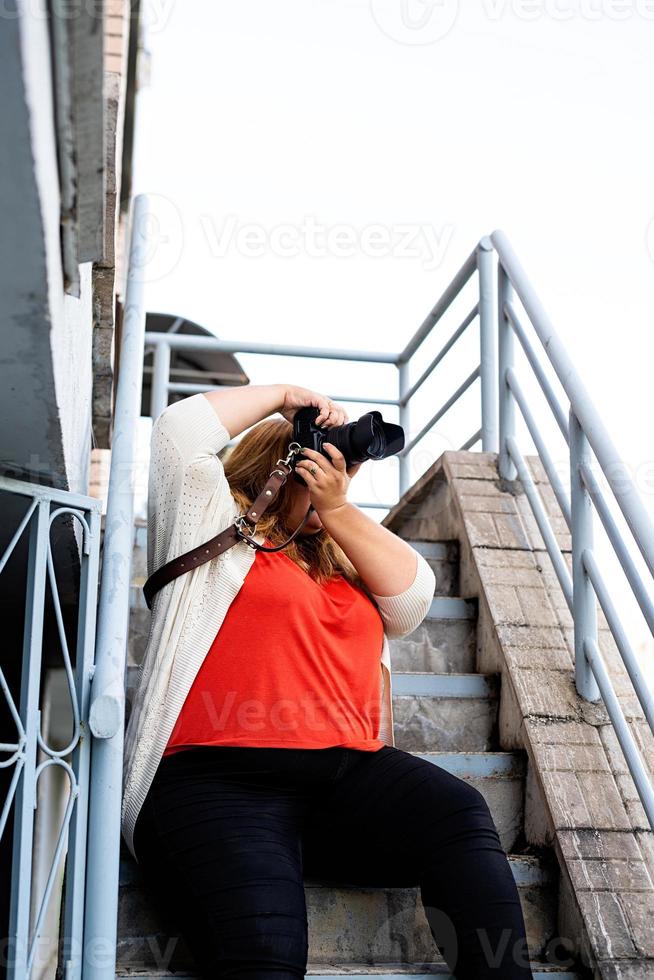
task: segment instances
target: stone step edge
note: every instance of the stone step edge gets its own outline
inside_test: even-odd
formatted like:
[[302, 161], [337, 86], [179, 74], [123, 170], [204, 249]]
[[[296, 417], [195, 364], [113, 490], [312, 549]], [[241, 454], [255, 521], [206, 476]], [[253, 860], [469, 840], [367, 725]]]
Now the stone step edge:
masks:
[[419, 695], [452, 699], [482, 699], [493, 700], [498, 698], [500, 678], [498, 674], [466, 673], [435, 673], [431, 671], [406, 671], [392, 670], [393, 694], [397, 696], [412, 696]]
[[525, 777], [528, 758], [524, 750], [506, 751], [451, 752], [445, 751], [412, 751], [410, 754], [423, 759], [436, 765], [461, 778], [505, 778], [516, 779]]
[[[405, 539], [410, 546], [424, 557], [439, 560], [448, 560], [448, 554], [450, 550], [450, 542], [445, 542], [409, 539]], [[452, 543], [459, 544], [455, 538]]]
[[[435, 975], [443, 980], [455, 980], [444, 965], [442, 969], [435, 968], [429, 972], [412, 972], [416, 969], [409, 964], [407, 969], [403, 970], [396, 968], [394, 972], [373, 972], [374, 968], [369, 972], [358, 972], [354, 973], [343, 971], [340, 967], [336, 967], [332, 973], [316, 973], [310, 966], [307, 970], [307, 976], [311, 976], [316, 980], [329, 980], [333, 977], [340, 976], [345, 976], [352, 980], [364, 980], [368, 977], [373, 976], [378, 980], [395, 980], [400, 977], [409, 980], [428, 980]], [[536, 962], [530, 961], [534, 980], [545, 980], [553, 978], [557, 980], [581, 980], [578, 973]]]
[[[329, 980], [334, 977], [345, 976], [352, 980], [361, 980], [373, 976], [378, 980], [395, 980], [400, 977], [409, 980], [424, 980], [436, 976], [444, 980], [453, 980], [445, 964], [436, 964], [426, 972], [415, 972], [417, 967], [407, 963], [400, 966], [381, 965], [377, 967], [362, 967], [358, 966], [350, 970], [347, 965], [327, 966], [323, 964], [308, 964], [306, 976], [311, 976], [316, 980]], [[529, 961], [535, 980], [580, 980], [580, 975], [573, 971], [537, 961]], [[152, 973], [144, 972], [119, 971], [115, 973], [116, 980], [170, 980], [198, 980], [197, 975], [165, 972]], [[331, 972], [325, 973], [325, 968]], [[394, 972], [388, 972], [389, 968]]]

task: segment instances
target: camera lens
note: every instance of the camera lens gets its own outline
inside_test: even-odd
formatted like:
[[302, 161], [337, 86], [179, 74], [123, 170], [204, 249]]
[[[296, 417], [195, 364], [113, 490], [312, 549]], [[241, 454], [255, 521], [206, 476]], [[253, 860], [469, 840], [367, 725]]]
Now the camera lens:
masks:
[[369, 456], [372, 458], [382, 458], [384, 453], [386, 442], [382, 426], [374, 419], [372, 421], [372, 437], [367, 451]]

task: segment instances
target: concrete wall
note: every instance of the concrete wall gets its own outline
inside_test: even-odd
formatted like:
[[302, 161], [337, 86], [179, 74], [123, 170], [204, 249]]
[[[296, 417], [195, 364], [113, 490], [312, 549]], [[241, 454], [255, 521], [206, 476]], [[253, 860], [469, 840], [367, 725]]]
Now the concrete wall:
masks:
[[4, 18], [0, 39], [0, 86], [3, 93], [4, 132], [12, 135], [0, 141], [0, 208], [4, 216], [0, 229], [0, 375], [0, 469], [9, 475], [86, 493], [89, 467], [91, 403], [91, 264], [80, 266], [81, 296], [65, 295], [60, 240], [60, 201], [48, 17], [38, 4], [30, 4], [20, 16]]

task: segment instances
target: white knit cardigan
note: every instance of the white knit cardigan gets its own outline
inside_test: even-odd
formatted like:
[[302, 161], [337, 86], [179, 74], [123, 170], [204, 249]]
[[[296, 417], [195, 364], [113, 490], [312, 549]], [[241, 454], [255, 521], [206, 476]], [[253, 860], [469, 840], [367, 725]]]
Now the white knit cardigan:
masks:
[[[241, 541], [216, 558], [173, 580], [156, 594], [153, 600], [149, 634], [125, 734], [121, 831], [134, 858], [133, 837], [136, 820], [191, 685], [258, 552]], [[206, 396], [201, 393], [172, 404], [158, 416], [152, 430], [149, 480], [147, 562], [148, 575], [169, 560], [203, 543], [231, 524], [240, 512], [217, 454], [230, 440], [230, 435]], [[434, 594], [435, 576], [426, 560], [416, 551], [417, 569], [413, 584], [396, 596], [375, 596], [384, 625], [384, 636], [380, 659], [382, 704], [379, 739], [394, 746], [389, 638], [411, 633], [425, 618]], [[253, 535], [260, 544], [265, 536]]]

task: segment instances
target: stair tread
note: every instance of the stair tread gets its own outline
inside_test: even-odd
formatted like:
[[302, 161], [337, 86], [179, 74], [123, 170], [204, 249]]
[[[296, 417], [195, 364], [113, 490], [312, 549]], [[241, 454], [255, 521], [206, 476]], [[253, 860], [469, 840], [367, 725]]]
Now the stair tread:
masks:
[[500, 678], [496, 673], [483, 674], [478, 672], [464, 673], [436, 673], [432, 671], [392, 670], [393, 696], [418, 696], [437, 697], [441, 699], [455, 698], [462, 699], [477, 699], [496, 700], [499, 694]]
[[436, 750], [432, 751], [414, 751], [410, 753], [433, 763], [459, 776], [463, 774], [470, 776], [486, 777], [491, 778], [508, 775], [524, 775], [527, 763], [527, 757], [524, 750], [501, 751], [457, 751]]
[[469, 619], [476, 619], [478, 614], [477, 602], [476, 598], [467, 598], [452, 596], [443, 596], [435, 595], [432, 600], [431, 605], [426, 618], [431, 619], [456, 619], [460, 620]]
[[495, 679], [499, 676], [497, 672], [485, 673], [475, 671], [471, 672], [458, 672], [436, 673], [432, 671], [419, 671], [393, 670], [393, 674], [424, 675], [442, 678], [449, 683], [451, 678], [483, 678], [484, 680]]
[[442, 541], [434, 541], [411, 539], [405, 539], [407, 543], [415, 550], [425, 557], [444, 559], [449, 557], [452, 542]]
[[[431, 963], [429, 964], [381, 964], [377, 966], [373, 966], [366, 964], [319, 964], [313, 965], [308, 963], [307, 974], [318, 980], [322, 977], [347, 976], [353, 980], [357, 980], [361, 977], [374, 976], [381, 980], [402, 976], [419, 980], [424, 977], [438, 976], [442, 978], [450, 978], [451, 976], [445, 964]], [[534, 980], [538, 980], [542, 977], [554, 977], [558, 980], [579, 980], [579, 974], [564, 968], [560, 968], [540, 961], [531, 960], [530, 964], [534, 975]]]
[[[412, 978], [415, 980], [436, 976], [446, 979], [451, 977], [446, 965], [441, 963], [417, 964], [387, 964], [372, 965], [364, 963], [314, 964], [308, 962], [306, 975], [319, 980], [324, 977], [347, 976], [354, 980], [374, 975], [379, 980], [392, 980], [396, 977]], [[579, 980], [580, 976], [576, 971], [535, 960], [529, 960], [535, 980], [545, 980], [545, 978], [556, 978], [556, 980]], [[191, 973], [184, 974], [165, 971], [140, 971], [118, 970], [115, 975], [118, 980], [125, 980], [143, 978], [149, 980], [196, 980], [198, 975]]]

